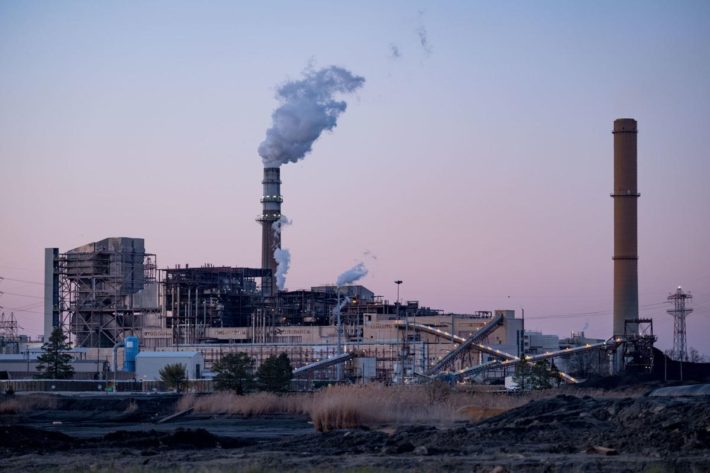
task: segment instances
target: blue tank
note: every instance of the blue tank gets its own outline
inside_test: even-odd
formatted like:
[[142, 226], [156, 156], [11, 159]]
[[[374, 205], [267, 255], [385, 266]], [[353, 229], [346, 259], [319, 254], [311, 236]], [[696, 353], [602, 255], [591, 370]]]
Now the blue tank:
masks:
[[124, 340], [124, 371], [129, 372], [135, 372], [136, 366], [136, 357], [139, 352], [139, 338], [135, 336], [127, 336]]

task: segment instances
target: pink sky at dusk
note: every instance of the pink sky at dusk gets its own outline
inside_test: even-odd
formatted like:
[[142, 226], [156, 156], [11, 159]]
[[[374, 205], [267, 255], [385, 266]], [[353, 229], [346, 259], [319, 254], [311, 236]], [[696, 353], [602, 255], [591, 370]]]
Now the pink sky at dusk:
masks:
[[672, 344], [672, 324], [665, 298], [679, 284], [693, 293], [695, 312], [688, 320], [688, 345], [710, 355], [710, 158], [710, 28], [710, 5], [706, 2], [524, 2], [360, 3], [356, 4], [267, 2], [257, 5], [217, 2], [205, 4], [160, 1], [151, 3], [3, 2], [0, 6], [0, 271], [0, 306], [15, 313], [27, 334], [42, 332], [43, 248], [69, 249], [110, 236], [143, 237], [161, 266], [213, 264], [257, 267], [260, 262], [260, 228], [254, 220], [260, 210], [262, 164], [256, 150], [271, 122], [277, 85], [300, 76], [305, 67], [343, 66], [367, 81], [352, 97], [333, 132], [322, 135], [304, 161], [282, 166], [283, 213], [293, 221], [282, 237], [293, 258], [286, 285], [290, 290], [332, 282], [346, 269], [363, 260], [370, 271], [362, 283], [387, 299], [395, 299], [395, 279], [402, 279], [401, 297], [450, 312], [525, 308], [526, 327], [565, 336], [580, 328], [597, 338], [611, 335], [612, 277], [612, 121], [620, 117], [634, 117], [639, 123], [639, 284], [641, 315], [653, 318], [661, 349]]

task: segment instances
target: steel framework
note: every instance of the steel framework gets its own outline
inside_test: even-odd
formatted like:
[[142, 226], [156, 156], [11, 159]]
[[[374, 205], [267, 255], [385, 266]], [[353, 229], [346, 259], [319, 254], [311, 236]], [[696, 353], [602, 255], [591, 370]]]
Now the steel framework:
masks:
[[[57, 281], [55, 310], [58, 314], [58, 326], [73, 339], [75, 347], [112, 347], [125, 336], [134, 334], [143, 324], [144, 317], [149, 313], [158, 313], [156, 276], [157, 272], [156, 255], [144, 252], [143, 239], [119, 238], [109, 238], [56, 255], [53, 270]], [[155, 301], [147, 303], [140, 293], [148, 286], [155, 287]]]
[[624, 351], [624, 366], [626, 371], [648, 373], [652, 372], [654, 361], [653, 350], [653, 346], [657, 339], [653, 331], [653, 320], [649, 318], [642, 319], [629, 319], [625, 320]]
[[685, 305], [692, 299], [692, 295], [688, 292], [684, 292], [680, 285], [676, 291], [668, 296], [667, 300], [673, 304], [674, 308], [667, 311], [674, 319], [674, 327], [673, 346], [671, 358], [678, 361], [688, 361], [688, 355], [686, 341], [686, 318], [693, 312], [693, 308], [689, 308]]

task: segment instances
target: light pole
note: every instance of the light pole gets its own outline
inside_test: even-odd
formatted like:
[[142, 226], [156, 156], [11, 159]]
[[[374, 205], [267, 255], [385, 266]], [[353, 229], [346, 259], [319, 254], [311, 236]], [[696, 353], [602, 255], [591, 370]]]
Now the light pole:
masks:
[[[403, 335], [403, 339], [401, 353], [401, 384], [404, 384], [405, 380], [406, 366], [408, 358], [408, 317], [405, 311], [405, 323]], [[397, 288], [396, 309], [397, 320], [401, 319], [400, 312], [400, 287], [403, 282], [402, 280], [395, 280], [394, 282]]]

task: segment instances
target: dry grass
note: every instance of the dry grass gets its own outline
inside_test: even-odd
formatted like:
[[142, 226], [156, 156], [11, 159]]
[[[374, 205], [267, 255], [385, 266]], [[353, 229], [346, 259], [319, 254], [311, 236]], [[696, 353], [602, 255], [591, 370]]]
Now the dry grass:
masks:
[[138, 411], [139, 409], [137, 404], [135, 401], [131, 401], [127, 406], [123, 413], [124, 415], [132, 414]]
[[281, 396], [269, 393], [258, 393], [242, 396], [229, 393], [220, 393], [199, 397], [187, 394], [178, 402], [177, 411], [193, 408], [196, 412], [253, 416], [276, 414], [308, 415], [318, 431], [364, 426], [394, 425], [418, 423], [444, 425], [460, 420], [480, 421], [523, 405], [534, 400], [545, 399], [562, 394], [603, 398], [637, 397], [643, 394], [642, 390], [611, 391], [582, 389], [547, 390], [514, 395], [503, 393], [474, 393], [445, 388], [440, 385], [386, 386], [378, 384], [331, 386], [314, 393], [289, 394]]
[[34, 409], [51, 409], [56, 407], [56, 399], [48, 396], [36, 395], [31, 395], [27, 396], [17, 396], [0, 401], [0, 414], [15, 414], [30, 411]]

